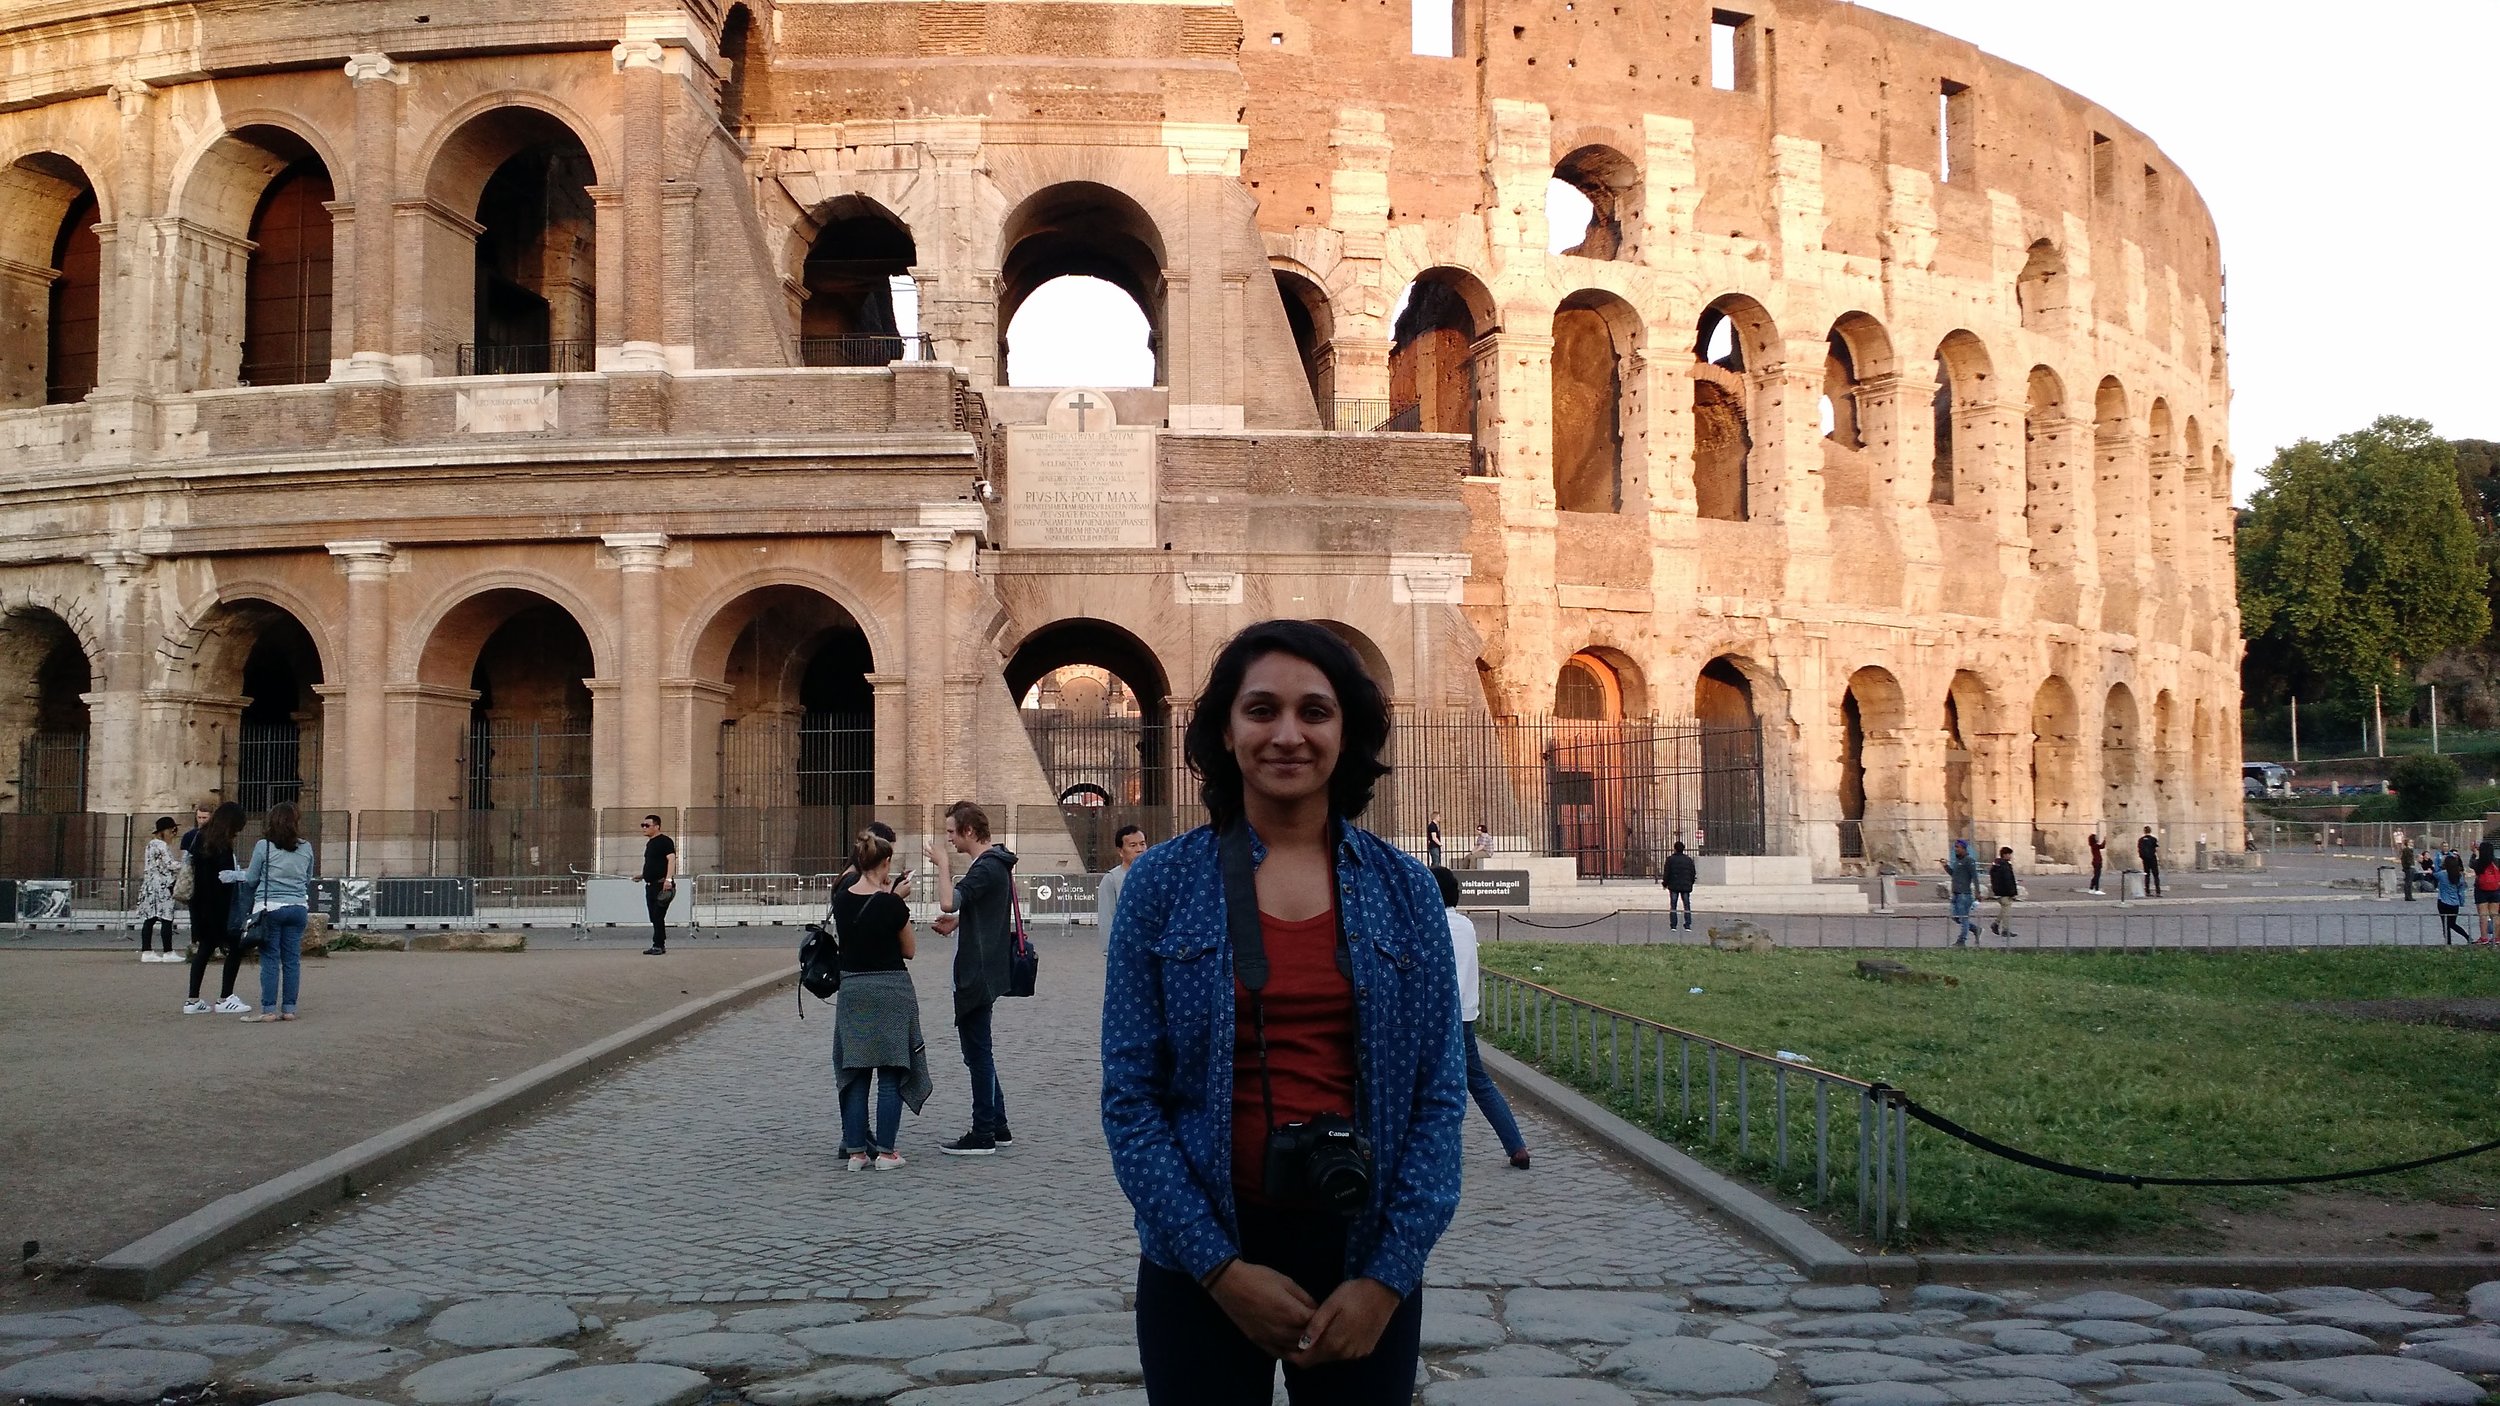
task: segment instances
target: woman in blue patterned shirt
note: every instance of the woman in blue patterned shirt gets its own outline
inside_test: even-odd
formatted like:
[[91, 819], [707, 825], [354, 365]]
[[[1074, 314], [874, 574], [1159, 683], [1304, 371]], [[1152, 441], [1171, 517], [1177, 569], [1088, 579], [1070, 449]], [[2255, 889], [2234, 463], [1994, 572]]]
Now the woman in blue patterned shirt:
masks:
[[1141, 1251], [1135, 1313], [1148, 1400], [1202, 1406], [1265, 1406], [1280, 1359], [1296, 1406], [1408, 1402], [1417, 1365], [1425, 1261], [1458, 1204], [1465, 1086], [1453, 958], [1437, 886], [1423, 865], [1354, 824], [1370, 801], [1390, 727], [1386, 702], [1348, 645], [1315, 623], [1275, 620], [1247, 627], [1220, 650], [1187, 731], [1185, 749], [1213, 823], [1150, 850], [1133, 864], [1109, 939], [1103, 1029], [1103, 1120], [1116, 1174], [1135, 1208]]

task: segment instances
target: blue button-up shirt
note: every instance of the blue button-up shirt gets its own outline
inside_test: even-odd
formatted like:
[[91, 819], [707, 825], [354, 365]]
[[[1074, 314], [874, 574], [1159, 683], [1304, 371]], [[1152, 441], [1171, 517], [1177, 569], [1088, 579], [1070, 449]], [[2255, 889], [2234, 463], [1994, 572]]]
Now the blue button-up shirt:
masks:
[[[1102, 1030], [1103, 1122], [1116, 1175], [1134, 1207], [1142, 1252], [1152, 1262], [1201, 1278], [1239, 1251], [1230, 1136], [1236, 1036], [1235, 978], [1215, 831], [1201, 827], [1144, 853], [1131, 867], [1109, 937]], [[1341, 824], [1336, 845], [1336, 895], [1357, 1003], [1359, 1122], [1375, 1153], [1372, 1201], [1349, 1228], [1346, 1275], [1377, 1279], [1403, 1297], [1420, 1287], [1427, 1257], [1454, 1213], [1460, 1196], [1465, 1077], [1453, 953], [1437, 885], [1427, 868], [1362, 829]], [[1264, 864], [1267, 850], [1253, 835], [1253, 862]]]

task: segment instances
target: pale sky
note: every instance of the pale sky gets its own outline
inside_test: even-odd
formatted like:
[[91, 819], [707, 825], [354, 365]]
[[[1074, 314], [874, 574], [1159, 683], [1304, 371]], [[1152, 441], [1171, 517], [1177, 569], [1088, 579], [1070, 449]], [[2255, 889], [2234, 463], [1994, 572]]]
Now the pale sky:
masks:
[[[1870, 7], [1955, 35], [2086, 95], [2156, 141], [2199, 190], [2218, 225], [2227, 277], [2235, 499], [2244, 503], [2276, 448], [2302, 437], [2329, 439], [2391, 412], [2429, 420], [2447, 438], [2500, 438], [2500, 128], [2500, 0], [2429, 0], [2389, 11], [2297, 0], [1882, 0]], [[1107, 284], [1035, 323], [1039, 295], [1018, 316], [1018, 368], [1040, 373], [1048, 327], [1099, 349], [1114, 324], [1143, 321]], [[1016, 377], [1029, 384], [1124, 384], [1144, 377], [1079, 376]], [[1561, 246], [1577, 241], [1577, 230], [1557, 219]]]

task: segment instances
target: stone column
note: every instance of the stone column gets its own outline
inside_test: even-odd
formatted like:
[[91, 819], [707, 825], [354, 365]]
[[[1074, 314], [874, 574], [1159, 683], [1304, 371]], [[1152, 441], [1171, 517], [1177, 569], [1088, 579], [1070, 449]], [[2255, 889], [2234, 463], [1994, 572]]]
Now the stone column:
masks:
[[1831, 547], [1821, 481], [1820, 403], [1827, 342], [1798, 339], [1785, 343], [1786, 362], [1746, 374], [1749, 427], [1754, 437], [1749, 474], [1749, 517], [1779, 523], [1785, 552], [1782, 597], [1793, 602], [1823, 602], [1830, 597]]
[[2088, 520], [2094, 525], [2101, 601], [2099, 628], [2110, 633], [2142, 635], [2143, 586], [2150, 564], [2147, 526], [2146, 441], [2130, 427], [2126, 433], [2103, 436], [2096, 433], [2094, 445], [2095, 511]]
[[661, 717], [660, 660], [662, 633], [660, 577], [670, 540], [659, 533], [604, 534], [602, 541], [620, 569], [617, 662], [618, 755], [602, 805], [657, 805], [661, 789], [660, 722]]
[[125, 78], [108, 89], [119, 115], [113, 239], [106, 268], [111, 274], [100, 330], [99, 385], [136, 392], [147, 388], [155, 348], [174, 339], [153, 335], [153, 296], [157, 260], [149, 227], [156, 210], [153, 189], [154, 91], [143, 81]]
[[1245, 129], [1227, 124], [1166, 124], [1172, 157], [1184, 179], [1187, 227], [1182, 247], [1174, 251], [1167, 301], [1162, 380], [1169, 386], [1169, 425], [1175, 429], [1239, 430], [1245, 423], [1240, 373], [1244, 328], [1239, 307], [1240, 283], [1228, 276], [1225, 257], [1231, 231], [1230, 197], [1238, 187], [1239, 153], [1247, 141]]
[[2092, 426], [2088, 422], [2062, 417], [2027, 419], [2024, 515], [2037, 614], [2044, 620], [2095, 629], [2099, 618], [2099, 570], [2090, 541]]
[[146, 627], [142, 575], [150, 560], [138, 552], [111, 550], [92, 554], [88, 559], [102, 577], [98, 587], [100, 659], [91, 679], [93, 691], [81, 696], [89, 707], [88, 811], [104, 813], [129, 813], [151, 802], [142, 774], [144, 743], [142, 720], [145, 699]]
[[946, 571], [956, 533], [946, 526], [893, 527], [891, 535], [901, 550], [904, 579], [904, 638], [903, 735], [905, 740], [904, 797], [908, 806], [924, 809], [941, 803], [948, 637]]
[[1452, 707], [1451, 669], [1442, 644], [1448, 632], [1446, 617], [1463, 603], [1464, 583], [1473, 566], [1467, 555], [1393, 555], [1390, 563], [1393, 604], [1407, 607], [1410, 623], [1409, 704], [1418, 711], [1436, 711]]
[[410, 70], [381, 52], [351, 54], [343, 70], [355, 93], [355, 140], [349, 184], [353, 202], [352, 239], [353, 284], [347, 291], [348, 335], [345, 362], [335, 378], [343, 382], [391, 384], [397, 380], [392, 314], [396, 299], [394, 191], [401, 91], [410, 82]]
[[324, 777], [325, 807], [334, 810], [358, 811], [383, 809], [385, 786], [386, 686], [389, 674], [389, 576], [397, 560], [397, 548], [383, 541], [343, 541], [326, 546], [347, 583], [347, 615], [343, 649], [337, 675], [344, 692], [337, 711], [337, 745], [332, 754], [343, 765]]

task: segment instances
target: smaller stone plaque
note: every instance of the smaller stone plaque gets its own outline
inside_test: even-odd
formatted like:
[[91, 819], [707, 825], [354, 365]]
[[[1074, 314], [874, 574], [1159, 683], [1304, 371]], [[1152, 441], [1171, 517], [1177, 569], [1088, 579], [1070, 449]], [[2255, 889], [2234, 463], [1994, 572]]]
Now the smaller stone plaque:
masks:
[[559, 392], [555, 386], [518, 385], [466, 388], [456, 391], [455, 419], [457, 432], [478, 434], [541, 433], [559, 428]]
[[1158, 545], [1154, 430], [1119, 428], [1107, 394], [1079, 389], [1056, 396], [1041, 427], [1013, 427], [1007, 433], [1007, 546], [1024, 549], [1152, 549]]

